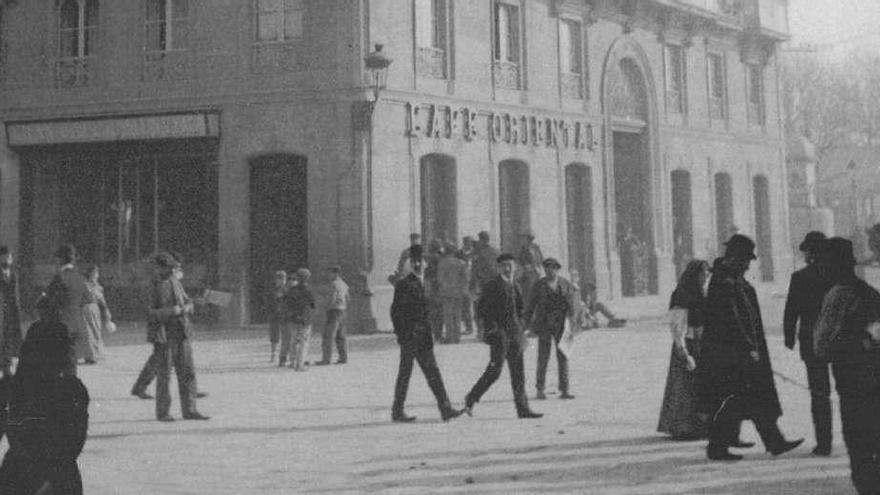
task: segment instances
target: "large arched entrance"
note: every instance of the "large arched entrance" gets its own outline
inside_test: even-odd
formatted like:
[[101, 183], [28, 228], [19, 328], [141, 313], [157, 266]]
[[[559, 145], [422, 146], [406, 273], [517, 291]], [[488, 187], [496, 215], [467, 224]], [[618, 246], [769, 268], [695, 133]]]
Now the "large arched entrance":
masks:
[[614, 234], [608, 238], [615, 244], [611, 247], [619, 256], [620, 266], [616, 270], [621, 294], [628, 297], [658, 294], [657, 238], [654, 227], [662, 221], [661, 210], [654, 193], [656, 144], [656, 107], [654, 87], [646, 57], [641, 47], [625, 35], [614, 43], [606, 58], [603, 81], [603, 106], [605, 117], [606, 163], [609, 168], [609, 188], [614, 193], [607, 206], [613, 211], [609, 218], [609, 228]]
[[[592, 177], [590, 168], [580, 163], [571, 163], [565, 167], [566, 211], [569, 264], [569, 269], [572, 273], [572, 279], [576, 278], [579, 282], [579, 288], [584, 294], [586, 283], [595, 284], [594, 261], [593, 232]], [[577, 270], [577, 278], [573, 275]]]
[[520, 247], [519, 236], [524, 232], [530, 229], [530, 214], [529, 171], [526, 163], [516, 160], [504, 160], [498, 164], [499, 174], [500, 237], [500, 247], [502, 251], [515, 254]]
[[421, 226], [423, 238], [427, 244], [436, 239], [446, 242], [456, 243], [458, 234], [457, 221], [457, 198], [456, 163], [454, 159], [446, 155], [430, 154], [420, 158], [421, 190]]

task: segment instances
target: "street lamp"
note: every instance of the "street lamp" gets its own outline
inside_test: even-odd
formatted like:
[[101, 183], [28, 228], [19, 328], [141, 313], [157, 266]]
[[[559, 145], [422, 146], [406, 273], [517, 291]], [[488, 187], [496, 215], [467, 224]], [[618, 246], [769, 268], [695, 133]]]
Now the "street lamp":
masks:
[[365, 65], [371, 76], [371, 88], [373, 92], [373, 98], [370, 102], [370, 117], [371, 117], [380, 93], [385, 87], [387, 79], [388, 69], [392, 61], [382, 51], [383, 45], [378, 43], [374, 45], [375, 50], [367, 55], [364, 59]]

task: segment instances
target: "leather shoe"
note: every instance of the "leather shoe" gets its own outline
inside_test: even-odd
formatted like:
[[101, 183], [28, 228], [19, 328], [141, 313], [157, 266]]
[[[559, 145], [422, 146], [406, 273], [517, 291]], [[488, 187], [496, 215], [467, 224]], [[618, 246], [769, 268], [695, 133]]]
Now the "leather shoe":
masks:
[[831, 455], [832, 450], [830, 446], [817, 446], [812, 450], [812, 456], [823, 457], [827, 457]]
[[157, 417], [157, 420], [161, 422], [174, 422], [175, 420], [175, 418], [169, 415], [164, 415], [166, 416], [161, 416]]
[[573, 399], [576, 397], [571, 394], [567, 392], [563, 392], [560, 396], [559, 398], [562, 399]]
[[464, 411], [463, 409], [461, 410], [449, 407], [451, 408], [445, 410], [441, 412], [441, 419], [445, 422], [455, 418], [461, 415]]
[[526, 410], [518, 413], [518, 417], [521, 419], [535, 419], [543, 417], [543, 413], [538, 413], [530, 410]]
[[770, 453], [775, 456], [777, 456], [792, 450], [800, 445], [804, 442], [804, 438], [792, 441], [784, 441], [771, 450], [770, 448]]
[[133, 391], [132, 390], [131, 395], [135, 396], [141, 399], [148, 400], [153, 399], [154, 397], [146, 392], [139, 392]]
[[204, 398], [208, 397], [209, 394], [206, 392], [196, 392], [196, 398]]
[[202, 413], [195, 412], [183, 416], [183, 419], [188, 420], [208, 420], [211, 418], [210, 417], [200, 414]]
[[755, 446], [755, 442], [750, 442], [739, 440], [737, 440], [731, 444], [730, 447], [735, 448], [750, 448]]
[[398, 414], [392, 414], [392, 422], [403, 423], [411, 423], [417, 420], [415, 416], [409, 416], [403, 413]]
[[733, 454], [731, 453], [726, 450], [707, 450], [707, 456], [709, 460], [720, 461], [737, 461], [743, 459], [743, 455]]

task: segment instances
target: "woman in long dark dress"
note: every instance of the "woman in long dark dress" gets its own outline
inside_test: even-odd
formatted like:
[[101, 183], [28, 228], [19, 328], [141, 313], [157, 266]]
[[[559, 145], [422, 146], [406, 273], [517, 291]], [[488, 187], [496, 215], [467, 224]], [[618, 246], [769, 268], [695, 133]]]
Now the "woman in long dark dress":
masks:
[[704, 417], [700, 416], [697, 411], [698, 401], [696, 382], [693, 371], [697, 368], [700, 357], [700, 341], [705, 314], [705, 298], [703, 290], [709, 271], [709, 264], [703, 260], [693, 260], [688, 263], [670, 300], [669, 323], [673, 340], [668, 373], [658, 426], [658, 431], [683, 440], [705, 438], [707, 434], [707, 425]]

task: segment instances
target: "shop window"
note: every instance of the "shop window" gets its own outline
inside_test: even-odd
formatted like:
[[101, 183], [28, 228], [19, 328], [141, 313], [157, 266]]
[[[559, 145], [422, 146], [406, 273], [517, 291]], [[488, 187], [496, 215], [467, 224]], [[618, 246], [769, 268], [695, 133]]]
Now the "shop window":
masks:
[[499, 191], [501, 251], [515, 254], [520, 248], [519, 236], [530, 228], [530, 208], [529, 175], [528, 166], [523, 162], [515, 160], [504, 160], [499, 165]]
[[494, 38], [493, 43], [495, 82], [496, 87], [512, 89], [519, 89], [521, 85], [522, 68], [521, 63], [521, 42], [522, 38], [520, 10], [518, 5], [501, 0], [496, 0], [494, 6]]
[[560, 78], [563, 97], [578, 99], [584, 98], [584, 76], [582, 23], [567, 19], [561, 19], [559, 25]]
[[417, 71], [420, 76], [441, 79], [448, 78], [448, 70], [449, 50], [452, 45], [449, 41], [449, 0], [415, 0], [415, 20], [417, 47]]
[[686, 70], [686, 65], [685, 52], [681, 46], [673, 45], [665, 45], [665, 69], [666, 91], [666, 103], [668, 112], [680, 114], [686, 113], [686, 82], [685, 78]]
[[709, 110], [710, 118], [722, 120], [727, 118], [726, 103], [726, 74], [723, 55], [715, 53], [708, 53], [707, 66], [709, 82]]
[[456, 163], [454, 159], [446, 155], [430, 154], [421, 158], [420, 162], [421, 184], [421, 204], [422, 236], [427, 244], [435, 239], [456, 243], [458, 235], [457, 216], [457, 194]]
[[98, 35], [98, 0], [64, 0], [60, 5], [58, 11], [58, 53], [55, 65], [55, 86], [61, 88], [86, 86], [92, 83], [94, 68], [94, 56]]

